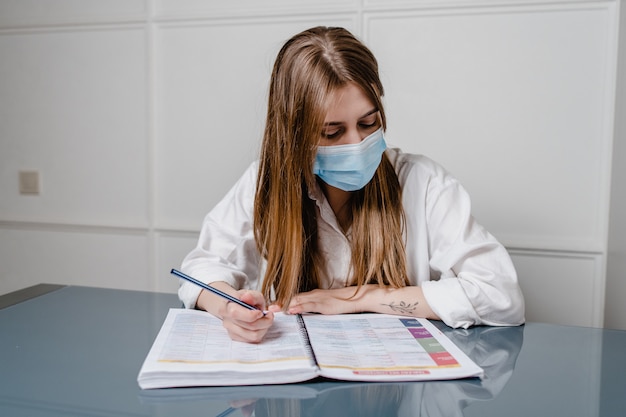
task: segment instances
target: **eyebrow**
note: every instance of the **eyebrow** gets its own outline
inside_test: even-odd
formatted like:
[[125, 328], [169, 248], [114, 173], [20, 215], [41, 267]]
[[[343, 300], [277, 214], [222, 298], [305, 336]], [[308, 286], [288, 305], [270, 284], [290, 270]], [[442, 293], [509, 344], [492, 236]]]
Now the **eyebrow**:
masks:
[[[373, 114], [379, 111], [379, 109], [378, 108], [374, 108], [358, 118], [358, 120], [360, 120]], [[323, 127], [324, 126], [334, 126], [341, 125], [344, 123], [342, 122], [327, 122], [329, 123], [324, 123]]]

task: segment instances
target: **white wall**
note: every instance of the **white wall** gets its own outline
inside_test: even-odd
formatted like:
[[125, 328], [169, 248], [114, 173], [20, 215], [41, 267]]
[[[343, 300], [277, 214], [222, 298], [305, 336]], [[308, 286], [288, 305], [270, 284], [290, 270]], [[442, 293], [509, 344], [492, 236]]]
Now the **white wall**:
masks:
[[[528, 320], [599, 326], [603, 324], [607, 259], [619, 1], [409, 0], [241, 0], [237, 1], [167, 0], [125, 1], [57, 0], [52, 8], [45, 0], [0, 1], [0, 294], [40, 282], [173, 291], [178, 283], [167, 274], [194, 244], [202, 217], [216, 203], [256, 155], [263, 122], [268, 78], [275, 54], [289, 35], [318, 24], [345, 26], [366, 41], [380, 60], [390, 126], [388, 137], [394, 145], [435, 158], [459, 177], [473, 196], [475, 214], [511, 251], [528, 301]], [[19, 170], [39, 170], [43, 184], [40, 196], [18, 194]]]

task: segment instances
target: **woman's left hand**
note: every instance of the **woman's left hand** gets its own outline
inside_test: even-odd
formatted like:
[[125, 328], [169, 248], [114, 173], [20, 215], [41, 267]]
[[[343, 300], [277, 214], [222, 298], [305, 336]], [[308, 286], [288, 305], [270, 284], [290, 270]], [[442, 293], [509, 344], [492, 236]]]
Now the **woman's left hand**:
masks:
[[316, 289], [308, 292], [300, 293], [293, 297], [289, 306], [287, 312], [291, 314], [298, 314], [308, 312], [327, 314], [342, 314], [363, 312], [364, 310], [362, 306], [364, 297], [368, 291], [369, 286], [365, 285], [357, 290], [357, 287], [349, 287], [334, 289]]

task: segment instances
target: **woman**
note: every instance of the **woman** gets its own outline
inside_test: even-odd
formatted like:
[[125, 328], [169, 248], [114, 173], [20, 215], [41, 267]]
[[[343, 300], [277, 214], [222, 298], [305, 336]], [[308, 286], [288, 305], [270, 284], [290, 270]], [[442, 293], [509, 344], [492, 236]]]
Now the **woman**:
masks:
[[517, 325], [524, 322], [524, 303], [512, 262], [504, 247], [474, 220], [470, 211], [470, 200], [463, 187], [440, 166], [424, 157], [386, 148], [384, 137], [386, 122], [382, 101], [383, 87], [379, 79], [377, 63], [370, 50], [343, 28], [316, 27], [293, 36], [280, 50], [271, 77], [267, 117], [260, 158], [205, 218], [197, 247], [183, 260], [183, 271], [261, 309], [268, 309], [267, 315], [229, 303], [189, 283], [182, 281], [178, 294], [187, 307], [203, 309], [221, 318], [232, 339], [258, 343], [273, 322], [273, 312], [334, 314], [364, 312], [392, 313], [441, 320], [453, 328], [475, 325]]

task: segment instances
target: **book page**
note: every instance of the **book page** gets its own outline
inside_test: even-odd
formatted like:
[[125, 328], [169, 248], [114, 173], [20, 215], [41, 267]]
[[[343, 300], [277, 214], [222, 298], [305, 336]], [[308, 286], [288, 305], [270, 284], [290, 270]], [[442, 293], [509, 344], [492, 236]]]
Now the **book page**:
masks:
[[377, 381], [391, 380], [396, 381], [446, 379], [482, 376], [482, 369], [475, 364], [444, 335], [427, 320], [380, 314], [355, 314], [337, 316], [303, 315], [307, 330], [314, 354], [323, 376], [346, 380]]
[[253, 344], [231, 340], [220, 319], [202, 311], [181, 309], [171, 309], [148, 355], [138, 378], [140, 385], [151, 385], [146, 381], [153, 379], [151, 388], [157, 383], [168, 386], [231, 385], [264, 384], [295, 382], [314, 377], [317, 371], [312, 359], [309, 348], [304, 342], [297, 316], [276, 314], [274, 323], [261, 343]]
[[254, 344], [233, 341], [223, 327], [221, 320], [209, 314], [194, 310], [176, 311], [173, 322], [162, 347], [158, 353], [157, 360], [161, 362], [174, 362], [204, 364], [228, 364], [228, 366], [268, 363], [273, 363], [277, 361], [292, 361], [302, 359], [308, 360], [308, 354], [302, 342], [298, 325], [294, 317], [284, 316], [276, 317], [275, 322], [264, 337], [262, 343]]

